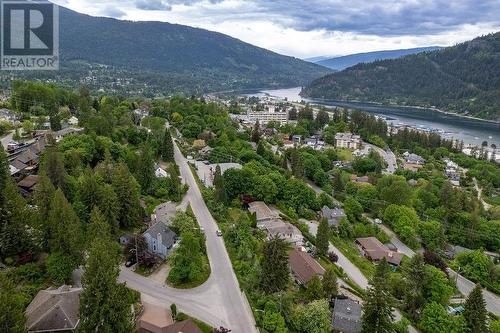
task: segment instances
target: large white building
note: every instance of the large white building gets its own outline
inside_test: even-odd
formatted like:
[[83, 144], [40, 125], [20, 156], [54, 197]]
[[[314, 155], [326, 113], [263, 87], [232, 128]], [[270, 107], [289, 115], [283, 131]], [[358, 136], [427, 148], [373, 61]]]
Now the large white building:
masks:
[[355, 135], [351, 133], [337, 133], [335, 137], [336, 146], [337, 148], [352, 149], [356, 149], [360, 148], [361, 144], [361, 139], [359, 135]]
[[279, 124], [283, 124], [287, 123], [288, 119], [288, 112], [274, 111], [274, 108], [270, 108], [270, 110], [268, 111], [257, 111], [249, 110], [247, 113], [247, 117], [251, 122], [255, 122], [258, 120], [260, 124], [266, 124], [270, 122], [271, 121], [275, 121], [281, 123]]

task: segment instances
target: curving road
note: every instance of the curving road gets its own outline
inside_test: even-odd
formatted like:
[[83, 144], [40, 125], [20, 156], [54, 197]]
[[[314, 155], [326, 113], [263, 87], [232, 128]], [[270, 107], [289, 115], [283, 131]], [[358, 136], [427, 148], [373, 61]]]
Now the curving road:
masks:
[[217, 225], [206, 206], [194, 177], [186, 160], [175, 144], [175, 160], [180, 169], [181, 176], [186, 184], [190, 185], [184, 201], [188, 201], [199, 224], [205, 231], [207, 252], [211, 268], [211, 275], [205, 283], [197, 288], [182, 290], [169, 287], [135, 273], [122, 266], [119, 282], [126, 282], [127, 286], [133, 289], [156, 298], [168, 304], [175, 303], [180, 310], [190, 315], [208, 323], [216, 327], [223, 326], [230, 329], [235, 333], [257, 333], [252, 312], [245, 296], [240, 289], [222, 238], [216, 236]]
[[363, 142], [363, 145], [370, 147], [383, 157], [386, 163], [387, 163], [387, 168], [382, 172], [385, 174], [392, 174], [396, 171], [397, 167], [397, 163], [395, 154], [388, 148], [385, 150], [379, 147], [369, 143]]

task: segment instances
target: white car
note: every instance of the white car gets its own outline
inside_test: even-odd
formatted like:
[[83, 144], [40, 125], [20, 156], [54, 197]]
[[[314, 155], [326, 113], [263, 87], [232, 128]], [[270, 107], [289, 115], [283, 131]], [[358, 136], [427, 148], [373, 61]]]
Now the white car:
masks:
[[376, 224], [382, 224], [382, 220], [377, 218], [374, 220], [375, 225]]
[[216, 233], [217, 236], [220, 237], [222, 236], [222, 231], [221, 230], [217, 230]]

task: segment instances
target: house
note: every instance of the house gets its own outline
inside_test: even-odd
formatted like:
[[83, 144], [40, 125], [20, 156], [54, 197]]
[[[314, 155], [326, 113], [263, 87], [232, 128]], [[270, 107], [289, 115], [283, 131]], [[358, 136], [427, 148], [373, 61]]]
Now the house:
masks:
[[175, 203], [171, 202], [167, 202], [161, 204], [156, 207], [155, 208], [152, 215], [151, 216], [151, 225], [160, 222], [166, 225], [170, 225], [177, 212], [177, 207]]
[[158, 166], [155, 171], [155, 176], [158, 178], [164, 178], [169, 177], [169, 174], [163, 169], [159, 166]]
[[337, 298], [334, 303], [334, 306], [332, 314], [332, 325], [333, 329], [337, 332], [348, 333], [357, 333], [361, 332], [362, 324], [361, 318], [362, 316], [362, 306], [357, 302], [348, 298], [343, 299]]
[[66, 331], [75, 331], [79, 323], [79, 297], [83, 289], [81, 288], [74, 288], [64, 285], [56, 289], [52, 287], [41, 291], [37, 294], [26, 310], [26, 316], [27, 320], [26, 325], [29, 332], [41, 332]]
[[345, 133], [337, 133], [335, 136], [335, 144], [336, 148], [349, 149], [358, 149], [361, 145], [361, 139], [359, 135], [355, 135], [351, 133], [347, 132]]
[[79, 119], [77, 117], [73, 116], [68, 119], [68, 125], [73, 126], [77, 126], [79, 121]]
[[273, 211], [262, 201], [255, 201], [248, 204], [249, 205], [248, 212], [256, 214], [257, 224], [258, 228], [259, 227], [263, 225], [263, 223], [279, 219], [279, 214]]
[[170, 254], [177, 240], [177, 234], [162, 222], [158, 222], [145, 231], [143, 235], [145, 239], [148, 246], [148, 250], [152, 253], [158, 256], [163, 259], [166, 259]]
[[346, 218], [347, 217], [344, 210], [342, 208], [338, 208], [336, 207], [332, 209], [324, 205], [321, 211], [321, 214], [322, 218], [326, 218], [328, 222], [329, 226], [331, 226], [338, 227], [342, 218]]
[[177, 322], [173, 324], [166, 329], [165, 333], [203, 333], [202, 331], [192, 320], [188, 319], [183, 321]]
[[298, 228], [291, 224], [278, 219], [261, 222], [258, 224], [258, 228], [267, 232], [268, 238], [275, 237], [279, 237], [292, 244], [292, 245], [299, 246], [303, 244], [304, 238], [302, 234]]
[[357, 238], [355, 242], [359, 249], [362, 255], [374, 262], [378, 262], [385, 257], [388, 263], [393, 266], [399, 266], [403, 257], [402, 253], [392, 251], [380, 242], [377, 238], [373, 237], [367, 237], [365, 238]]
[[171, 312], [167, 309], [153, 304], [143, 302], [143, 310], [141, 315], [137, 322], [137, 331], [140, 333], [164, 333], [169, 325], [170, 327], [174, 322]]
[[469, 251], [473, 251], [469, 249], [461, 246], [456, 245], [454, 246], [446, 246], [445, 251], [444, 251], [446, 256], [450, 259], [456, 258], [455, 257], [455, 256], [461, 253]]
[[308, 282], [316, 275], [322, 277], [325, 271], [323, 267], [314, 259], [307, 253], [295, 248], [289, 252], [289, 262], [292, 273], [297, 282], [303, 285], [307, 285]]
[[24, 196], [32, 194], [33, 192], [35, 187], [38, 183], [38, 175], [29, 175], [23, 179], [19, 182], [17, 184]]
[[60, 130], [54, 133], [54, 137], [56, 141], [56, 142], [60, 142], [63, 138], [67, 136], [76, 135], [81, 133], [85, 130], [82, 128], [75, 128], [69, 127]]
[[402, 154], [403, 155], [405, 163], [409, 164], [424, 165], [426, 161], [425, 159], [418, 155], [412, 153], [406, 152]]

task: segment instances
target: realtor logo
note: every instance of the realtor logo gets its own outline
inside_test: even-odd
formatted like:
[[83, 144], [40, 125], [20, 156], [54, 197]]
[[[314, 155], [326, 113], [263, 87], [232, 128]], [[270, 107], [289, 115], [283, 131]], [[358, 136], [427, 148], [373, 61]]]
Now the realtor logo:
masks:
[[47, 1], [11, 1], [1, 0], [1, 70], [57, 70], [59, 66], [59, 24], [58, 7]]

